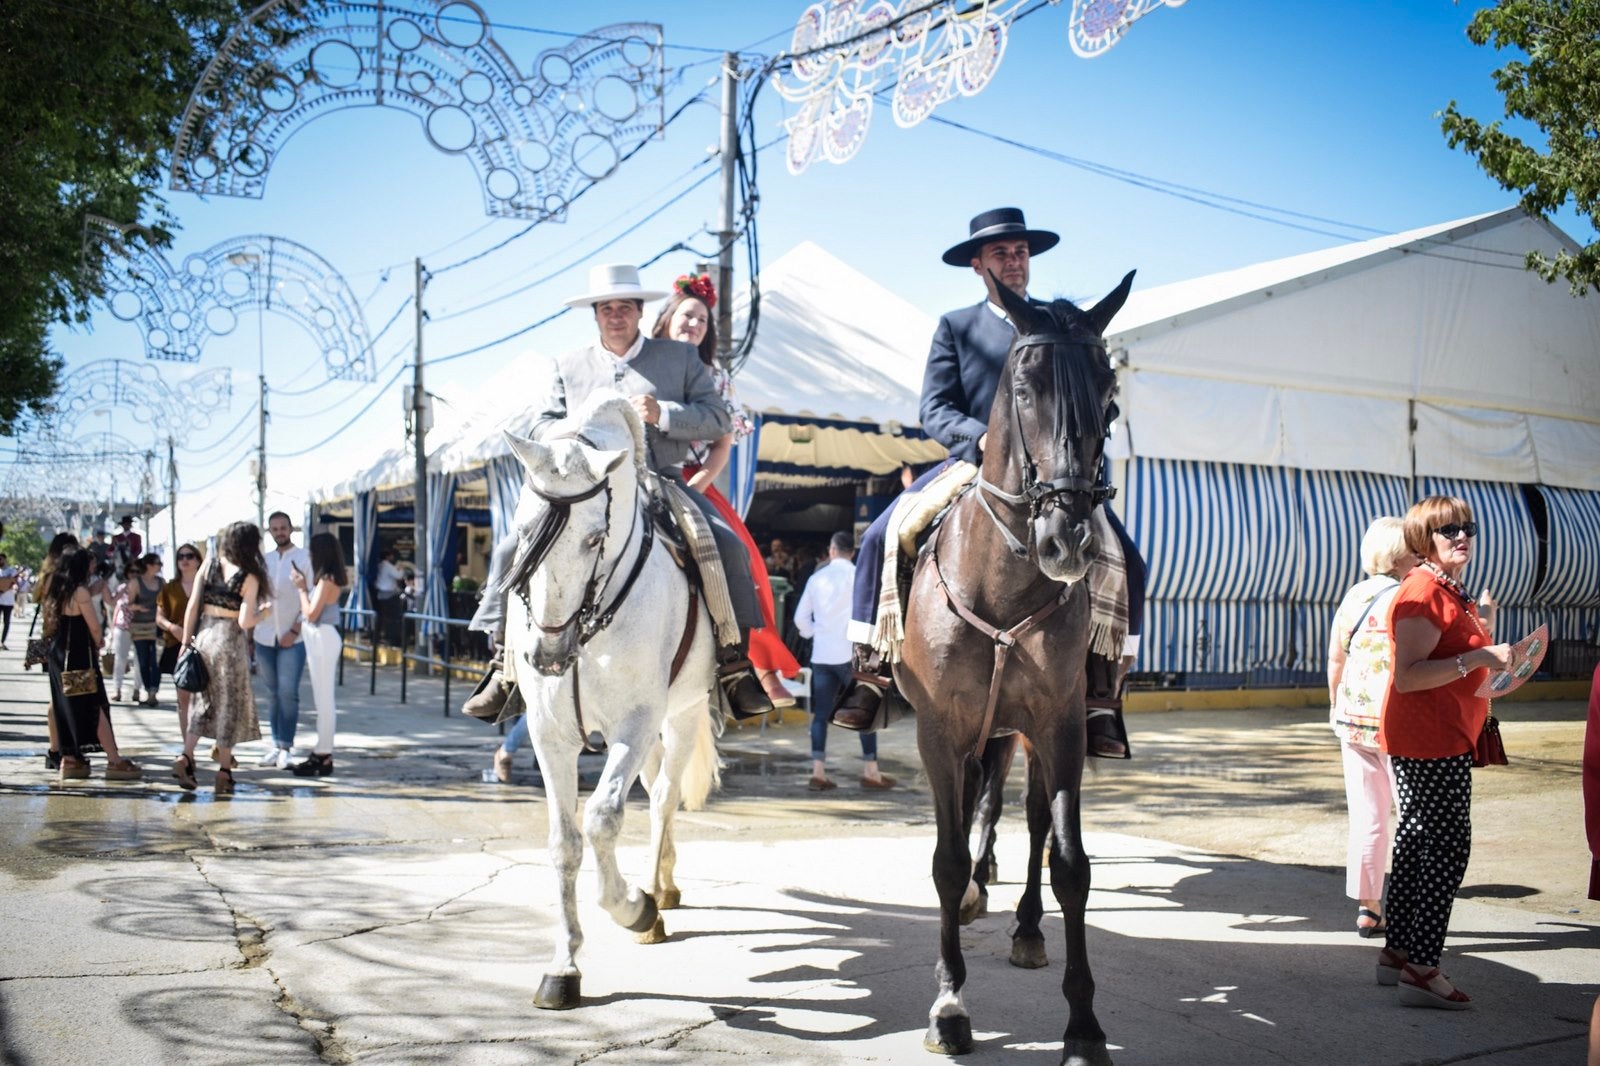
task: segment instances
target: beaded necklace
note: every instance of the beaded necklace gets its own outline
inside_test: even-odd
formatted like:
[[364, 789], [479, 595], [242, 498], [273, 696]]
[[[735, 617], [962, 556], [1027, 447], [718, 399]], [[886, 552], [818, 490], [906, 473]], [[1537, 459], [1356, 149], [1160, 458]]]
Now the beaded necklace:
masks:
[[1488, 634], [1478, 614], [1476, 602], [1463, 583], [1448, 575], [1441, 567], [1429, 560], [1425, 560], [1419, 565], [1427, 570], [1434, 580], [1456, 594], [1462, 600], [1468, 616], [1482, 635], [1487, 639]]

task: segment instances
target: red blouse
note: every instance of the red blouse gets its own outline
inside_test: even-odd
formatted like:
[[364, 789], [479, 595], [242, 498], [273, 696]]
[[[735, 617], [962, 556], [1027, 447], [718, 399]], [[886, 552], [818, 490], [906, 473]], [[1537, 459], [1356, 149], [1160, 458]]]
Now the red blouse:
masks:
[[[1473, 695], [1487, 677], [1487, 668], [1479, 668], [1438, 688], [1402, 693], [1390, 685], [1384, 703], [1378, 741], [1380, 748], [1391, 755], [1412, 758], [1447, 758], [1473, 751], [1489, 710], [1489, 700]], [[1477, 616], [1476, 606], [1442, 583], [1427, 567], [1419, 566], [1410, 571], [1393, 597], [1388, 628], [1392, 651], [1396, 626], [1402, 618], [1424, 618], [1442, 632], [1430, 660], [1454, 660], [1456, 656], [1491, 643], [1489, 636]]]

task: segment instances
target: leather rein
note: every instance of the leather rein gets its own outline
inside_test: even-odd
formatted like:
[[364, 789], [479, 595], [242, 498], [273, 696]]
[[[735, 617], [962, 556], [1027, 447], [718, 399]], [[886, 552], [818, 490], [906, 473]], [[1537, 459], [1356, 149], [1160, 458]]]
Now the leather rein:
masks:
[[[1013, 506], [1027, 506], [1030, 520], [1036, 520], [1049, 509], [1062, 506], [1061, 497], [1070, 494], [1088, 494], [1095, 506], [1116, 496], [1116, 487], [1101, 485], [1098, 480], [1077, 475], [1046, 480], [1039, 478], [1037, 463], [1029, 451], [1014, 398], [1010, 405], [1013, 428], [1022, 453], [1022, 492], [1013, 494], [986, 480], [980, 467], [976, 482], [978, 503], [997, 528], [1012, 554], [1018, 558], [1028, 558], [1030, 548], [1016, 537], [990, 506], [985, 492]], [[1013, 351], [1034, 346], [1089, 343], [1083, 336], [1067, 333], [1020, 334], [1013, 344]]]

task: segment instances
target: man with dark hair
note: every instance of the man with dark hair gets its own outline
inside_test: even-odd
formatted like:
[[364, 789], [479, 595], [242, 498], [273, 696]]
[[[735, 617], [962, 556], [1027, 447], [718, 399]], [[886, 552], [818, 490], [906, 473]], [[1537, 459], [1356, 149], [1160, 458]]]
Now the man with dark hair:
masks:
[[[1060, 241], [1057, 233], [1029, 228], [1020, 209], [1005, 207], [977, 214], [969, 223], [969, 237], [948, 249], [941, 258], [946, 265], [970, 268], [984, 283], [985, 300], [942, 316], [932, 341], [925, 372], [920, 412], [923, 428], [950, 451], [950, 460], [914, 481], [912, 489], [921, 489], [954, 459], [981, 465], [991, 404], [1017, 331], [1002, 304], [999, 285], [1027, 300], [1031, 257], [1052, 249]], [[888, 667], [872, 648], [889, 511], [884, 511], [864, 535], [855, 580], [850, 628], [856, 670], [834, 716], [834, 723], [852, 729], [873, 729], [885, 693], [893, 686]], [[1104, 510], [1126, 560], [1129, 626], [1121, 663], [1091, 654], [1088, 667], [1089, 753], [1103, 757], [1127, 758], [1129, 753], [1120, 697], [1122, 680], [1135, 655], [1142, 626], [1144, 562], [1110, 507]]]
[[268, 516], [267, 531], [275, 547], [263, 554], [270, 589], [262, 591], [272, 599], [273, 611], [253, 629], [255, 658], [260, 676], [266, 688], [273, 747], [261, 758], [261, 765], [287, 769], [291, 762], [299, 711], [299, 691], [306, 664], [306, 649], [302, 639], [302, 618], [298, 592], [291, 575], [298, 570], [308, 582], [314, 580], [308, 551], [292, 544], [292, 520], [281, 510]]

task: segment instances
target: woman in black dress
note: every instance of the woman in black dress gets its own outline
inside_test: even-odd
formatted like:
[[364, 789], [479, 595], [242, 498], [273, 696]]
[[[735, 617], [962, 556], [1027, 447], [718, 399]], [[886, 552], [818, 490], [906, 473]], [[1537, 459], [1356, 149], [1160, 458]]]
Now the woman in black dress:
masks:
[[59, 771], [61, 781], [88, 778], [90, 770], [84, 749], [99, 743], [107, 755], [106, 780], [133, 780], [142, 775], [139, 766], [119, 756], [109, 718], [109, 705], [98, 660], [103, 634], [87, 587], [93, 563], [92, 553], [69, 548], [61, 554], [43, 599], [45, 628], [52, 638], [46, 665], [51, 685], [52, 713], [61, 752]]

